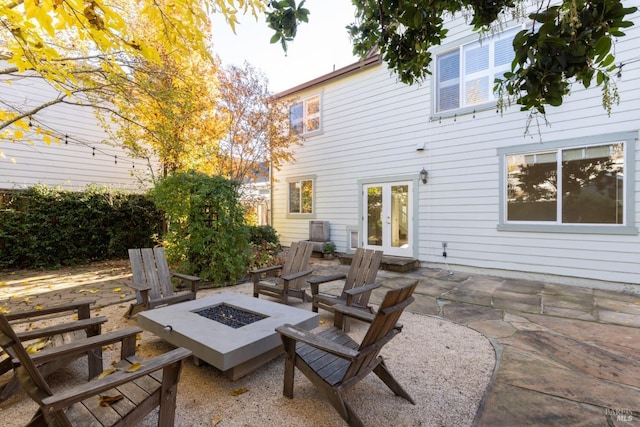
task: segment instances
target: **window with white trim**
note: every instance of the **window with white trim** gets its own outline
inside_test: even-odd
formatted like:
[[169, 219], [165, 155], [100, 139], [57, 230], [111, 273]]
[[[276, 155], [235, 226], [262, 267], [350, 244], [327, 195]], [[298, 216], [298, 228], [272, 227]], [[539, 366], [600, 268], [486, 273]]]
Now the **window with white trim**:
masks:
[[288, 214], [313, 214], [313, 179], [299, 179], [301, 180], [289, 181], [288, 184], [289, 199], [288, 208]]
[[314, 96], [302, 100], [302, 101], [292, 105], [290, 108], [290, 130], [296, 134], [306, 134], [320, 130], [321, 126], [320, 96]]
[[630, 165], [634, 164], [634, 135], [618, 134], [619, 139], [599, 136], [541, 145], [530, 144], [524, 147], [505, 148], [498, 151], [501, 156], [502, 203], [500, 228], [506, 230], [537, 231], [564, 231], [592, 233], [596, 232], [626, 234], [636, 233], [633, 207], [635, 203], [633, 188], [635, 173]]
[[436, 66], [435, 111], [440, 112], [487, 103], [496, 99], [493, 89], [495, 79], [500, 77], [510, 69], [514, 54], [512, 43], [514, 37], [522, 28], [518, 27], [485, 39], [462, 45], [453, 50], [437, 55], [436, 60]]

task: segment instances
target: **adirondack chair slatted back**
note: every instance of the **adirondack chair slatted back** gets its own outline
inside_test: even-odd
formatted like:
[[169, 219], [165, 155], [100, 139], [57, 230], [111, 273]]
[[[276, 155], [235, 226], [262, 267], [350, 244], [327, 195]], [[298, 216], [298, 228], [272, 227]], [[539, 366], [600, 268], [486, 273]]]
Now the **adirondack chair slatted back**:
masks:
[[417, 281], [409, 286], [405, 286], [394, 290], [388, 291], [365, 335], [360, 345], [359, 349], [363, 357], [358, 358], [353, 361], [345, 373], [344, 379], [350, 378], [360, 373], [361, 369], [371, 366], [371, 362], [377, 357], [382, 347], [400, 332], [396, 327], [399, 319], [404, 309], [414, 301], [412, 295], [417, 285]]
[[17, 376], [22, 384], [24, 389], [33, 400], [39, 403], [45, 398], [53, 395], [52, 391], [44, 378], [29, 356], [27, 352], [16, 335], [8, 320], [4, 315], [0, 315], [0, 345], [6, 353], [18, 358], [20, 365], [15, 368]]
[[158, 247], [154, 248], [141, 248], [129, 249], [129, 255], [132, 271], [134, 283], [149, 285], [149, 294], [152, 300], [156, 300], [165, 297], [173, 295], [173, 289], [171, 281], [171, 276], [167, 262], [165, 252], [163, 247]]
[[[349, 290], [365, 285], [375, 283], [378, 270], [382, 261], [383, 251], [370, 250], [370, 249], [357, 248], [345, 280], [342, 297], [346, 299], [346, 294], [343, 292]], [[358, 295], [354, 298], [354, 302], [359, 305], [366, 306], [370, 297], [370, 292]]]
[[[309, 242], [300, 241], [298, 242], [292, 242], [284, 264], [282, 269], [281, 276], [285, 276], [289, 274], [303, 271], [308, 269], [309, 261], [313, 251], [313, 244]], [[306, 278], [304, 277], [289, 282], [289, 289], [300, 289], [305, 282]]]

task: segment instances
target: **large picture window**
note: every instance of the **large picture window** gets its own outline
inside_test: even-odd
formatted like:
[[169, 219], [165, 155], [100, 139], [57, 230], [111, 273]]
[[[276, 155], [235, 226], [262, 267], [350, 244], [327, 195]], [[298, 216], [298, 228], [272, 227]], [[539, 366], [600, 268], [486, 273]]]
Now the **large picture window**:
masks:
[[504, 191], [503, 202], [503, 225], [530, 224], [568, 226], [591, 226], [598, 227], [607, 226], [622, 227], [628, 224], [633, 225], [631, 200], [633, 192], [627, 188], [634, 182], [629, 180], [634, 174], [625, 165], [630, 164], [628, 157], [633, 150], [626, 148], [631, 142], [622, 139], [615, 141], [578, 145], [576, 140], [572, 145], [552, 144], [548, 147], [533, 151], [504, 152], [502, 157]]
[[289, 195], [289, 201], [288, 214], [313, 214], [313, 179], [300, 179], [302, 180], [291, 181], [288, 183]]
[[441, 112], [485, 103], [496, 99], [493, 90], [495, 78], [501, 77], [509, 68], [514, 56], [512, 41], [514, 37], [522, 27], [518, 27], [482, 40], [462, 45], [455, 49], [436, 55], [436, 97], [435, 108], [437, 112]]
[[320, 130], [321, 124], [320, 101], [320, 96], [313, 96], [295, 104], [290, 107], [290, 129], [296, 134], [304, 134]]

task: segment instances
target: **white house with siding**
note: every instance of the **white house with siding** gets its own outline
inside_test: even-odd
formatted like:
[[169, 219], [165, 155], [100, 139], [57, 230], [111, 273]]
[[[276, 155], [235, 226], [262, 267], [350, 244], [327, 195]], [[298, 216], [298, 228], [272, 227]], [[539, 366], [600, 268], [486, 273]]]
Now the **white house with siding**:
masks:
[[[59, 103], [42, 110], [31, 117], [29, 126], [21, 142], [12, 142], [0, 138], [0, 189], [24, 189], [39, 183], [71, 190], [81, 190], [90, 184], [113, 187], [133, 191], [140, 191], [149, 185], [150, 166], [158, 167], [143, 159], [132, 159], [121, 147], [109, 143], [110, 138], [100, 125], [91, 107], [73, 105], [73, 99], [68, 103]], [[0, 84], [0, 109], [24, 113], [51, 100], [55, 100], [60, 94], [39, 77], [30, 77], [26, 75], [7, 75]], [[0, 68], [6, 67], [7, 63], [0, 61]]]
[[[434, 50], [431, 79], [420, 85], [405, 86], [376, 56], [277, 94], [279, 98], [296, 101], [291, 110], [291, 125], [304, 137], [301, 145], [294, 148], [296, 161], [275, 172], [272, 193], [273, 224], [284, 244], [308, 238], [308, 220], [329, 220], [332, 240], [341, 252], [351, 252], [356, 246], [383, 249], [386, 254], [418, 259], [422, 266], [502, 275], [508, 277], [550, 280], [576, 285], [640, 291], [640, 157], [638, 140], [640, 123], [640, 12], [631, 17], [635, 24], [615, 44], [616, 61], [623, 64], [617, 84], [621, 99], [609, 117], [602, 106], [601, 89], [575, 85], [561, 107], [548, 107], [547, 116], [531, 123], [526, 134], [528, 115], [514, 106], [498, 112], [492, 90], [494, 75], [508, 69], [512, 56], [509, 37], [523, 25], [514, 21], [504, 26], [506, 32], [480, 41], [461, 16], [453, 20], [446, 41]], [[626, 2], [625, 6], [640, 6], [640, 1]], [[419, 172], [428, 172], [425, 184]]]

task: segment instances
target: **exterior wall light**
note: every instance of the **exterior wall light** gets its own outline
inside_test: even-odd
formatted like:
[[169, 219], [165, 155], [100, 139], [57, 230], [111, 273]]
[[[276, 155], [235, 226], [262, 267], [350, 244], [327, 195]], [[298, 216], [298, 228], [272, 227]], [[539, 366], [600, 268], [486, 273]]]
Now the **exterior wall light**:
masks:
[[420, 175], [420, 179], [424, 185], [425, 183], [426, 185], [428, 178], [428, 173], [425, 169], [424, 167], [423, 167], [419, 174]]

